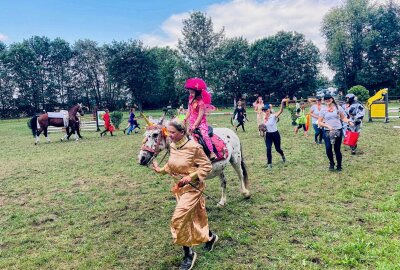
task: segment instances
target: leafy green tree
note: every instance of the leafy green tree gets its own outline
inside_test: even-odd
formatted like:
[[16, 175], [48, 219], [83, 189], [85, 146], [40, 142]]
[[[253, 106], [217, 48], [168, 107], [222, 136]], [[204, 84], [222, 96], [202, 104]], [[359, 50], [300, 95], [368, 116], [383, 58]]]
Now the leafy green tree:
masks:
[[306, 96], [314, 91], [318, 74], [318, 66], [320, 63], [320, 57], [318, 48], [311, 42], [305, 40], [304, 35], [294, 32], [284, 32], [282, 31], [273, 36], [256, 41], [251, 47], [250, 52], [250, 57], [249, 70], [244, 74], [249, 90], [255, 93], [261, 94], [263, 96], [270, 96], [271, 99], [279, 99], [287, 95], [291, 96], [296, 95]]
[[191, 70], [191, 74], [187, 74], [190, 76], [197, 76], [207, 81], [209, 76], [209, 64], [212, 60], [213, 51], [217, 48], [224, 36], [224, 28], [218, 32], [214, 32], [213, 25], [211, 18], [207, 18], [205, 13], [199, 12], [192, 12], [189, 18], [183, 21], [183, 30], [182, 28], [183, 39], [178, 41], [178, 47], [184, 58], [190, 64]]
[[14, 105], [13, 93], [14, 88], [12, 84], [12, 80], [8, 66], [7, 59], [7, 55], [8, 51], [6, 45], [0, 41], [0, 114], [1, 118], [9, 117], [12, 116], [14, 110], [16, 109]]
[[127, 42], [114, 42], [106, 47], [108, 57], [106, 65], [111, 81], [117, 85], [117, 87], [127, 90], [133, 99], [133, 102], [137, 104], [140, 110], [142, 110], [143, 104], [146, 100], [146, 97], [154, 91], [156, 91], [159, 84], [158, 79], [158, 67], [156, 57], [149, 49], [145, 48], [140, 41], [131, 41]]
[[400, 66], [399, 62], [400, 58], [400, 6], [392, 1], [391, 1], [385, 6], [379, 6], [375, 11], [373, 16], [370, 16], [371, 27], [368, 35], [365, 41], [366, 49], [366, 59], [360, 74], [360, 82], [367, 86], [371, 91], [384, 88], [394, 89], [399, 84]]
[[72, 81], [71, 78], [72, 75], [71, 70], [71, 60], [73, 56], [73, 52], [71, 48], [69, 43], [62, 39], [58, 38], [50, 42], [50, 56], [49, 54], [50, 69], [49, 73], [50, 77], [49, 79], [52, 86], [53, 91], [48, 93], [48, 98], [56, 105], [60, 105], [62, 109], [67, 107], [69, 102], [67, 94], [68, 90], [71, 86]]
[[151, 92], [146, 98], [145, 105], [147, 106], [159, 108], [161, 106], [171, 105], [176, 106], [182, 102], [182, 96], [185, 96], [186, 92], [183, 87], [185, 78], [181, 77], [184, 73], [183, 68], [184, 62], [178, 51], [170, 48], [160, 48], [156, 47], [149, 50], [154, 56], [156, 60], [158, 69], [156, 90]]
[[346, 89], [358, 84], [366, 85], [371, 91], [385, 87], [395, 87], [398, 81], [399, 73], [398, 63], [400, 47], [399, 48], [400, 32], [399, 5], [391, 0], [387, 2], [387, 5], [377, 5], [368, 0], [346, 0], [343, 5], [332, 10], [325, 16], [322, 26], [322, 32], [326, 39], [327, 51], [326, 59], [329, 65], [336, 73], [334, 80], [339, 88]]
[[243, 72], [248, 67], [249, 51], [249, 45], [246, 39], [241, 37], [237, 38], [227, 39], [223, 40], [218, 48], [216, 48], [213, 57], [214, 61], [210, 62], [210, 80], [214, 88], [213, 90], [216, 103], [226, 103], [234, 98], [242, 97], [247, 91], [243, 82]]
[[104, 52], [101, 47], [98, 46], [97, 42], [85, 39], [87, 40], [77, 40], [72, 47], [73, 55], [71, 68], [72, 68], [74, 84], [67, 94], [69, 101], [74, 103], [79, 101], [84, 100], [89, 104], [100, 107], [104, 107], [108, 105], [103, 100], [102, 93], [105, 86], [105, 82], [104, 73], [106, 68], [105, 65], [105, 57]]
[[369, 92], [365, 87], [360, 85], [356, 85], [356, 86], [351, 87], [348, 92], [349, 93], [353, 93], [357, 98], [360, 102], [365, 102], [369, 97]]
[[46, 108], [44, 108], [45, 102], [45, 98], [44, 94], [47, 86], [46, 82], [47, 78], [46, 73], [48, 57], [48, 47], [50, 42], [48, 38], [32, 37], [31, 39], [18, 43], [14, 43], [10, 45], [8, 54], [7, 56], [11, 75], [16, 88], [18, 89], [17, 98], [19, 110], [30, 114], [32, 114]]

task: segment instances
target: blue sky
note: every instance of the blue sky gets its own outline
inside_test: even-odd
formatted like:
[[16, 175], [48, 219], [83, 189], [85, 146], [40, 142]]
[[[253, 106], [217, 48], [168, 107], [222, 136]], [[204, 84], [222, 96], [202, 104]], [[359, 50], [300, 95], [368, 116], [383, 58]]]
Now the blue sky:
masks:
[[114, 40], [138, 39], [142, 34], [163, 35], [159, 26], [173, 14], [179, 14], [194, 10], [204, 10], [207, 6], [218, 1], [206, 0], [197, 1], [193, 0], [156, 1], [150, 0], [146, 1], [124, 0], [103, 1], [99, 0], [64, 0], [0, 0], [0, 39], [7, 44], [21, 41], [35, 35], [46, 36], [52, 39], [60, 37], [72, 43], [77, 40], [86, 38], [98, 41], [100, 43], [108, 43]]
[[[66, 40], [71, 44], [80, 39], [88, 39], [97, 41], [100, 45], [114, 41], [127, 41], [131, 39], [137, 39], [143, 41], [146, 46], [165, 46], [176, 47], [181, 34], [182, 20], [187, 19], [191, 11], [203, 11], [213, 20], [215, 31], [225, 28], [225, 37], [243, 37], [251, 42], [275, 34], [279, 31], [294, 31], [304, 34], [306, 39], [312, 41], [323, 53], [325, 49], [325, 42], [320, 32], [321, 23], [326, 13], [333, 8], [343, 4], [344, 0], [197, 0], [109, 0], [0, 0], [0, 40], [8, 44], [19, 42], [35, 35], [46, 36], [52, 39], [59, 37]], [[323, 65], [322, 72], [329, 77], [334, 75]], [[379, 4], [387, 0], [370, 0]]]

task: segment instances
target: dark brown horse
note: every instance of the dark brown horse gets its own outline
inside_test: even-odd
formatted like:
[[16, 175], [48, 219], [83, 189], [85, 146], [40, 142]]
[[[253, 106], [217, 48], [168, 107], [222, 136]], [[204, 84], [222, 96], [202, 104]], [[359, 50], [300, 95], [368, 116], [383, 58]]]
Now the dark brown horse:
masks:
[[[82, 115], [84, 115], [83, 110], [81, 104], [77, 104], [70, 108], [66, 114], [66, 119], [49, 117], [48, 113], [43, 114], [39, 116], [35, 116], [31, 119], [30, 124], [32, 131], [33, 136], [36, 138], [35, 144], [39, 143], [39, 137], [42, 131], [48, 142], [51, 140], [48, 137], [48, 126], [65, 127], [67, 131], [71, 130], [71, 133], [75, 133], [78, 121], [77, 116], [78, 111]], [[75, 134], [75, 139], [78, 140], [77, 136]], [[64, 137], [64, 140], [67, 135], [67, 133]]]

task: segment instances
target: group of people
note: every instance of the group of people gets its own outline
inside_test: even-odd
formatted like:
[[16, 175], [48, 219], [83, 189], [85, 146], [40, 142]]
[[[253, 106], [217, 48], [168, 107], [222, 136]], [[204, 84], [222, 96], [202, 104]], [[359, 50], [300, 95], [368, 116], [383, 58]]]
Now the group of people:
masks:
[[[135, 114], [135, 108], [133, 107], [130, 109], [128, 123], [126, 127], [124, 128], [123, 133], [129, 135], [133, 132], [138, 133], [137, 129], [141, 129], [137, 121]], [[101, 137], [106, 135], [108, 131], [112, 137], [114, 135], [113, 133], [115, 129], [112, 124], [111, 117], [108, 109], [105, 109], [105, 112], [102, 118], [104, 122], [104, 126], [105, 130], [100, 133]]]
[[[205, 180], [212, 169], [212, 162], [215, 157], [208, 132], [207, 113], [211, 108], [211, 96], [208, 92], [206, 84], [202, 79], [196, 78], [186, 80], [185, 87], [189, 91], [188, 109], [183, 118], [184, 109], [180, 111], [181, 116], [169, 121], [167, 127], [168, 135], [171, 142], [169, 159], [162, 168], [154, 159], [151, 168], [156, 172], [162, 174], [168, 174], [176, 180], [176, 184], [172, 189], [177, 203], [172, 217], [170, 226], [173, 242], [183, 247], [183, 259], [179, 269], [184, 270], [192, 269], [197, 258], [197, 254], [193, 247], [202, 244], [205, 251], [211, 252], [219, 239], [217, 234], [210, 230], [203, 193], [206, 187]], [[322, 105], [322, 98], [317, 98], [316, 104], [311, 107], [310, 112], [315, 133], [315, 142], [321, 144], [324, 138], [329, 164], [329, 169], [333, 171], [335, 164], [333, 157], [333, 149], [336, 155], [336, 170], [342, 170], [342, 156], [340, 152], [340, 146], [342, 142], [343, 128], [343, 121], [350, 127], [360, 125], [362, 117], [353, 110], [352, 98], [350, 96], [344, 109], [336, 103], [333, 97], [325, 94], [324, 100], [326, 105]], [[257, 123], [265, 128], [265, 139], [267, 159], [267, 168], [272, 170], [272, 144], [281, 156], [282, 162], [287, 161], [281, 146], [281, 138], [277, 125], [287, 99], [282, 99], [279, 108], [275, 113], [270, 104], [264, 104], [260, 96], [253, 105], [257, 116]], [[241, 126], [244, 132], [244, 122], [246, 118], [246, 110], [239, 101], [234, 112], [233, 120], [235, 129]], [[299, 118], [305, 114], [305, 105], [300, 105]], [[297, 130], [304, 127], [299, 123]], [[201, 138], [202, 147], [198, 142]]]
[[[346, 101], [341, 107], [337, 104], [333, 96], [327, 94], [323, 97], [325, 105], [322, 104], [322, 97], [316, 97], [316, 104], [312, 105], [309, 112], [312, 119], [312, 123], [314, 131], [314, 140], [316, 144], [321, 144], [324, 139], [326, 154], [329, 161], [329, 170], [334, 172], [336, 164], [336, 171], [342, 171], [342, 160], [341, 145], [347, 130], [355, 132], [359, 132], [361, 128], [362, 120], [365, 114], [364, 106], [358, 102], [354, 94], [350, 94], [346, 95]], [[271, 109], [269, 103], [261, 107], [262, 99], [260, 96], [254, 104], [255, 109], [257, 113], [257, 119], [259, 124], [263, 118], [263, 124], [266, 128], [265, 141], [267, 152], [267, 168], [272, 170], [272, 144], [274, 144], [276, 151], [281, 155], [283, 162], [287, 161], [281, 148], [281, 138], [276, 125], [279, 116], [282, 112], [286, 99], [282, 100], [279, 112], [271, 114]], [[305, 120], [305, 103], [302, 102], [296, 112], [297, 119], [296, 123], [298, 124], [295, 129], [296, 134], [300, 128], [303, 128], [305, 137], [307, 134], [307, 130]], [[352, 154], [356, 153], [357, 145], [351, 147]], [[333, 152], [335, 153], [336, 159], [335, 163]]]

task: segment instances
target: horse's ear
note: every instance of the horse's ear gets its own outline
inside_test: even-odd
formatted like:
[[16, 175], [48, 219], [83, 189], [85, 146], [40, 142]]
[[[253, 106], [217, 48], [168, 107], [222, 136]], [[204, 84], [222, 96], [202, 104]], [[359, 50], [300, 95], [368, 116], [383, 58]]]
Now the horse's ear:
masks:
[[158, 125], [162, 125], [166, 115], [167, 110], [164, 110], [164, 112], [158, 123], [157, 122]]

